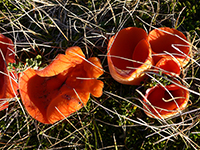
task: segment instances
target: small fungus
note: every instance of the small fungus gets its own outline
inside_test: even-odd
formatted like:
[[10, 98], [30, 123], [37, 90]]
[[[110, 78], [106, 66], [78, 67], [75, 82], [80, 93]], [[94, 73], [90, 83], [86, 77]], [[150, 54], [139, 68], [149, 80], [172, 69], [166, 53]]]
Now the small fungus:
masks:
[[189, 98], [189, 91], [183, 88], [182, 89], [183, 85], [177, 85], [178, 83], [177, 84], [173, 84], [167, 85], [164, 87], [160, 85], [157, 85], [147, 90], [145, 95], [143, 107], [145, 111], [144, 111], [149, 117], [156, 118], [156, 117], [165, 119], [175, 115], [175, 114], [179, 113], [186, 108]]
[[151, 47], [147, 41], [147, 34], [143, 29], [134, 27], [129, 27], [119, 31], [116, 35], [112, 36], [110, 40], [109, 41], [107, 49], [108, 51], [107, 56], [108, 64], [111, 76], [117, 81], [122, 84], [137, 85], [145, 78], [145, 73], [143, 72], [152, 67]]
[[21, 74], [19, 80], [19, 89], [21, 96], [22, 101], [28, 113], [35, 119], [43, 123], [48, 124], [52, 124], [67, 117], [71, 114], [77, 111], [87, 104], [87, 102], [91, 94], [96, 97], [102, 96], [103, 82], [96, 79], [103, 74], [102, 66], [99, 59], [95, 57], [92, 57], [86, 60], [84, 55], [79, 47], [75, 46], [67, 49], [65, 55], [61, 54], [58, 55], [49, 66], [41, 70], [34, 70], [31, 68], [28, 69]]
[[148, 40], [151, 46], [152, 50], [154, 63], [156, 63], [162, 58], [170, 55], [172, 55], [180, 62], [182, 66], [185, 66], [189, 61], [189, 45], [187, 41], [187, 39], [183, 33], [173, 28], [165, 27], [160, 27], [162, 28], [155, 29], [150, 32], [148, 36]]
[[2, 110], [8, 108], [9, 103], [7, 99], [10, 98], [12, 98], [16, 96], [18, 86], [16, 81], [15, 80], [15, 79], [17, 76], [15, 72], [11, 72], [7, 70], [8, 63], [15, 63], [15, 61], [14, 48], [13, 43], [11, 39], [4, 36], [5, 35], [0, 34], [0, 84], [1, 82], [0, 91], [0, 110]]
[[161, 73], [167, 74], [172, 76], [176, 75], [180, 75], [181, 67], [179, 62], [171, 57], [167, 56], [165, 57], [164, 57], [157, 62], [155, 69], [157, 70], [161, 70], [163, 72]]

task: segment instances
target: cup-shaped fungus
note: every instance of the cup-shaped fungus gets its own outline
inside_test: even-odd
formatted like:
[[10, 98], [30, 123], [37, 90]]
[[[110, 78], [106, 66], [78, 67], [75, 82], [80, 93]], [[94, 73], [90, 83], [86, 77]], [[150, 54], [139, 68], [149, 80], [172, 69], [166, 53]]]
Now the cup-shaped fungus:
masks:
[[177, 60], [172, 58], [172, 57], [167, 56], [165, 57], [164, 57], [157, 62], [156, 65], [155, 69], [158, 70], [160, 70], [162, 73], [173, 76], [180, 75], [181, 68], [180, 64]]
[[175, 114], [179, 113], [186, 108], [189, 98], [189, 91], [182, 87], [184, 87], [184, 86], [178, 83], [176, 84], [172, 84], [164, 86], [158, 85], [157, 85], [147, 90], [145, 96], [143, 100], [144, 101], [143, 105], [144, 111], [149, 117], [156, 118], [156, 117], [165, 119], [175, 115]]
[[0, 71], [0, 84], [1, 82], [0, 91], [0, 110], [7, 108], [9, 103], [7, 99], [15, 97], [17, 90], [17, 82], [15, 81], [16, 75], [14, 72], [11, 72], [7, 70], [8, 63], [15, 63], [15, 59], [14, 48], [13, 43], [11, 39], [4, 36], [5, 35], [0, 34]]
[[160, 27], [162, 28], [158, 28], [151, 31], [148, 36], [148, 40], [151, 46], [152, 50], [154, 63], [157, 63], [159, 60], [160, 59], [166, 56], [172, 55], [180, 62], [182, 66], [185, 66], [189, 61], [189, 45], [187, 41], [187, 39], [183, 33], [173, 28], [165, 27]]
[[123, 84], [136, 85], [140, 84], [140, 83], [145, 77], [145, 73], [143, 72], [152, 67], [151, 47], [147, 41], [147, 34], [143, 29], [134, 27], [129, 27], [119, 31], [117, 34], [112, 37], [109, 41], [107, 49], [108, 50], [107, 57], [109, 69], [111, 76], [117, 81]]
[[91, 94], [96, 97], [102, 96], [103, 82], [97, 79], [103, 72], [101, 64], [99, 59], [95, 57], [91, 57], [87, 61], [82, 51], [79, 47], [75, 46], [67, 49], [65, 54], [59, 54], [50, 65], [45, 68], [41, 70], [34, 70], [30, 68], [25, 71], [20, 75], [19, 82], [19, 89], [21, 96], [22, 101], [27, 111], [32, 117], [40, 122], [47, 124], [52, 124], [67, 117], [71, 114], [77, 111], [87, 104], [87, 102]]

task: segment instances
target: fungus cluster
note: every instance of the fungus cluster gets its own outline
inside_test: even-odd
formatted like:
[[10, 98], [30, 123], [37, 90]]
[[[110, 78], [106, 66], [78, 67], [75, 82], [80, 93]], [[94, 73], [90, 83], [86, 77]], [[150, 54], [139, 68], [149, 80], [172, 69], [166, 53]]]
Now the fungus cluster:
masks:
[[[44, 124], [52, 124], [67, 117], [80, 109], [87, 104], [90, 94], [96, 97], [100, 97], [102, 94], [102, 90], [104, 85], [102, 81], [97, 78], [103, 74], [103, 70], [100, 61], [97, 57], [93, 57], [86, 59], [80, 47], [76, 46], [68, 48], [64, 54], [60, 54], [45, 68], [38, 70], [30, 68], [19, 74], [19, 80], [18, 85], [15, 79], [17, 78], [17, 74], [7, 70], [8, 63], [15, 63], [14, 49], [13, 42], [8, 38], [0, 34], [0, 82], [2, 86], [0, 88], [0, 111], [8, 107], [8, 103], [7, 98], [13, 98], [17, 93], [18, 87], [22, 102], [28, 113], [35, 119]], [[147, 77], [145, 73], [151, 69], [158, 73], [160, 70], [165, 74], [171, 76], [176, 76], [180, 75], [181, 68], [185, 66], [189, 61], [189, 45], [185, 36], [177, 30], [166, 27], [154, 29], [148, 35], [143, 29], [134, 27], [128, 27], [115, 34], [109, 41], [107, 49], [107, 56], [108, 64], [111, 76], [117, 81], [123, 84], [134, 85], [140, 85]], [[189, 93], [186, 87], [179, 82], [173, 80], [173, 83], [165, 86], [161, 84], [159, 84], [147, 90], [143, 100], [143, 107], [146, 114], [151, 117], [156, 118], [167, 118], [181, 112], [187, 105], [189, 97]]]
[[[186, 38], [183, 33], [175, 29], [166, 27], [158, 28], [151, 31], [148, 35], [143, 29], [135, 27], [129, 27], [121, 30], [110, 38], [107, 49], [107, 56], [108, 64], [111, 76], [117, 81], [123, 84], [136, 85], [140, 85], [142, 81], [146, 78], [145, 72], [149, 71], [151, 69], [158, 73], [160, 70], [164, 74], [171, 76], [176, 76], [180, 75], [181, 69], [183, 67], [189, 62], [189, 45]], [[189, 93], [186, 87], [176, 82], [167, 86], [161, 85], [157, 85], [147, 90], [143, 100], [143, 105], [145, 113], [149, 116], [155, 118], [167, 118], [179, 113], [186, 107], [189, 97]], [[171, 100], [164, 100], [169, 99]]]

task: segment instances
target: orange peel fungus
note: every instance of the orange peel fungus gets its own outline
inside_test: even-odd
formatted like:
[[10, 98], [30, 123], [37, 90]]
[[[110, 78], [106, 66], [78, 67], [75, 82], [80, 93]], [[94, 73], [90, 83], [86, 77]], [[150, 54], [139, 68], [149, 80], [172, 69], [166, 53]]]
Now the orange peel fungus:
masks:
[[[173, 55], [173, 57], [177, 59], [180, 63], [183, 68], [189, 61], [189, 45], [187, 41], [187, 39], [183, 33], [173, 28], [165, 27], [160, 27], [162, 28], [158, 28], [151, 31], [148, 36], [148, 40], [151, 46], [152, 50], [154, 63], [156, 63], [162, 58], [167, 56]], [[170, 55], [169, 54], [170, 52]]]
[[135, 85], [139, 85], [142, 80], [144, 80], [145, 76], [145, 75], [144, 71], [148, 70], [152, 65], [151, 48], [147, 40], [147, 34], [143, 29], [134, 27], [129, 27], [119, 31], [119, 32], [110, 39], [108, 44], [107, 51], [108, 49], [107, 57], [109, 69], [111, 75], [114, 79], [120, 83], [124, 84]]
[[8, 63], [15, 63], [15, 61], [14, 48], [13, 43], [11, 39], [4, 36], [5, 35], [0, 34], [0, 84], [1, 82], [0, 91], [0, 111], [4, 109], [8, 108], [9, 102], [8, 103], [8, 98], [14, 98], [17, 93], [18, 85], [16, 81], [15, 80], [17, 76], [15, 72], [11, 72], [7, 70]]
[[156, 118], [156, 117], [165, 119], [175, 115], [185, 109], [187, 105], [189, 98], [189, 91], [183, 88], [180, 87], [184, 85], [177, 85], [178, 83], [177, 84], [173, 84], [167, 85], [164, 87], [160, 85], [159, 84], [153, 87], [148, 89], [146, 92], [145, 97], [143, 100], [144, 101], [143, 105], [144, 111], [149, 117]]
[[181, 69], [180, 64], [177, 60], [172, 58], [172, 57], [167, 56], [165, 57], [164, 57], [157, 62], [156, 65], [155, 69], [158, 70], [162, 71], [163, 73], [169, 75], [173, 76], [177, 76], [180, 75]]
[[91, 57], [87, 61], [82, 51], [79, 47], [75, 46], [67, 49], [65, 54], [59, 54], [53, 61], [50, 65], [45, 68], [41, 70], [34, 70], [30, 68], [25, 71], [20, 75], [19, 82], [19, 89], [21, 96], [22, 101], [28, 113], [35, 119], [43, 123], [48, 124], [52, 124], [67, 117], [71, 114], [77, 111], [87, 104], [89, 98], [91, 94], [96, 97], [102, 96], [103, 82], [96, 79], [103, 74], [102, 66], [99, 59], [95, 57]]

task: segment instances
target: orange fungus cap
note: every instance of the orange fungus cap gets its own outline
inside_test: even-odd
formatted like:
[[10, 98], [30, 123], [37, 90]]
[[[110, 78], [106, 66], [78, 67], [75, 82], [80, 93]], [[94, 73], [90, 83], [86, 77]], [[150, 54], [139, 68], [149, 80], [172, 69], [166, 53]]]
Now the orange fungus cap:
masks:
[[8, 103], [7, 98], [12, 98], [16, 96], [18, 87], [17, 82], [14, 80], [17, 78], [17, 74], [15, 72], [11, 72], [7, 70], [8, 63], [15, 63], [14, 46], [14, 45], [11, 39], [8, 38], [1, 34], [0, 35], [0, 51], [1, 49], [0, 58], [0, 84], [1, 82], [0, 91], [0, 110], [2, 110], [8, 107], [9, 101]]
[[[75, 46], [67, 49], [65, 55], [60, 55], [56, 57], [50, 65], [45, 68], [41, 70], [34, 70], [30, 68], [23, 72], [19, 79], [19, 88], [22, 100], [23, 103], [27, 111], [32, 117], [41, 122], [47, 124], [51, 124], [63, 119], [68, 116], [82, 108], [87, 102], [91, 94], [96, 97], [102, 96], [103, 82], [96, 79], [103, 74], [102, 67], [100, 62], [98, 58], [94, 57], [90, 58], [86, 60], [84, 55], [79, 47]], [[61, 67], [63, 70], [57, 68]], [[59, 63], [59, 67], [57, 66]]]

